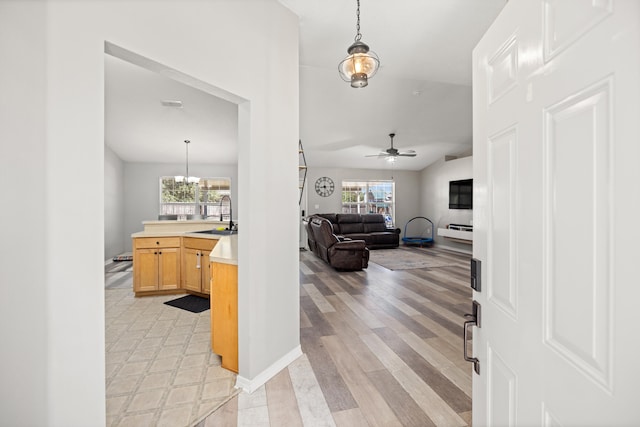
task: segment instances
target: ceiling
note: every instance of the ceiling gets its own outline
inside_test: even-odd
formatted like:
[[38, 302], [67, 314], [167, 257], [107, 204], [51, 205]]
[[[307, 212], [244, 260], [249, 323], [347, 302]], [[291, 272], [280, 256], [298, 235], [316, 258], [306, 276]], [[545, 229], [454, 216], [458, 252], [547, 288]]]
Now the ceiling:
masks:
[[[189, 140], [189, 163], [237, 164], [237, 105], [229, 102], [154, 72], [109, 55], [105, 55], [105, 143], [125, 162], [172, 163], [186, 162], [186, 145], [183, 140]], [[182, 108], [166, 107], [160, 103], [164, 100], [182, 100]]]
[[[300, 134], [308, 166], [409, 170], [420, 170], [447, 155], [470, 153], [472, 140], [471, 51], [508, 0], [361, 0], [361, 37], [380, 58], [381, 68], [365, 88], [355, 89], [338, 77], [337, 65], [346, 55], [346, 49], [353, 42], [356, 31], [356, 1], [334, 0], [278, 0], [300, 17]], [[237, 110], [234, 104], [105, 54], [106, 91], [105, 98], [105, 143], [127, 162], [185, 162], [185, 138], [193, 141], [189, 145], [190, 163], [233, 164], [237, 162]], [[393, 164], [376, 157], [364, 157], [384, 150], [390, 146], [389, 133], [395, 133], [394, 147], [401, 151], [416, 150], [417, 157], [401, 157]], [[183, 108], [162, 107], [161, 100], [181, 100]]]

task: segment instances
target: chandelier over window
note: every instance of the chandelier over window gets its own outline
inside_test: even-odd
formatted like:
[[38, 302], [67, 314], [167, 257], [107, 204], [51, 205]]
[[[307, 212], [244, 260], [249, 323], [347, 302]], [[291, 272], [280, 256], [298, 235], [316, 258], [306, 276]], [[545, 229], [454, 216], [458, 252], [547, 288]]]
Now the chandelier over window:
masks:
[[376, 73], [379, 67], [380, 63], [378, 56], [374, 52], [370, 50], [368, 45], [361, 41], [362, 36], [360, 32], [360, 0], [357, 0], [357, 23], [356, 27], [357, 31], [353, 44], [347, 50], [349, 55], [338, 65], [339, 74], [343, 80], [351, 83], [351, 87], [357, 88], [361, 88], [368, 85], [368, 79], [372, 78]]

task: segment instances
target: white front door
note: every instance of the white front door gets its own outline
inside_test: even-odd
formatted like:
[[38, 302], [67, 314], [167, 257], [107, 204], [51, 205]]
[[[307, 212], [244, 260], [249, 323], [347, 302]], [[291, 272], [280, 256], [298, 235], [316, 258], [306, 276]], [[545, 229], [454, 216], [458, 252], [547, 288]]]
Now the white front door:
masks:
[[479, 361], [479, 374], [473, 374], [473, 426], [640, 426], [640, 329], [637, 317], [640, 295], [640, 0], [510, 0], [473, 52], [474, 141], [474, 258], [481, 260], [480, 292], [474, 292], [474, 298], [481, 306], [481, 328], [473, 328], [473, 354]]

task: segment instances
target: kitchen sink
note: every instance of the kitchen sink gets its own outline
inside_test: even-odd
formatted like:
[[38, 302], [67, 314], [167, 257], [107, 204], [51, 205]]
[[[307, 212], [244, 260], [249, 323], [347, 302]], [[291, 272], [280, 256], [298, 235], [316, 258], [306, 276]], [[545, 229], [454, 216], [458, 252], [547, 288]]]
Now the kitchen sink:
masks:
[[222, 230], [213, 229], [209, 230], [195, 231], [195, 233], [207, 234], [222, 235], [231, 235], [238, 234], [238, 230]]

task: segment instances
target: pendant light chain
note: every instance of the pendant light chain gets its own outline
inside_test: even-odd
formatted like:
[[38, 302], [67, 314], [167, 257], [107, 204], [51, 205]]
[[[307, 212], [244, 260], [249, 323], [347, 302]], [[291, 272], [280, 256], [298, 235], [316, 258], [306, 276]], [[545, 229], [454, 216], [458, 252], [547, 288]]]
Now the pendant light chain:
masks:
[[362, 36], [360, 32], [360, 0], [357, 0], [357, 24], [356, 29], [357, 27], [357, 32], [356, 36], [354, 40], [357, 42], [361, 40]]
[[186, 148], [186, 176], [185, 178], [188, 186], [189, 174], [189, 161], [188, 152], [189, 152], [188, 148], [190, 141], [191, 140], [185, 140]]

